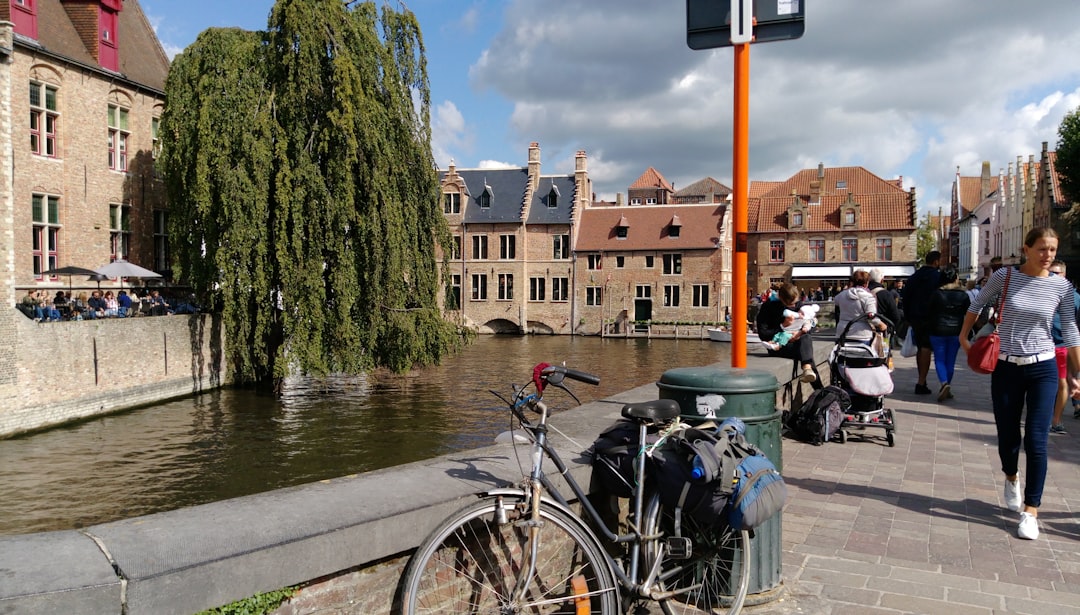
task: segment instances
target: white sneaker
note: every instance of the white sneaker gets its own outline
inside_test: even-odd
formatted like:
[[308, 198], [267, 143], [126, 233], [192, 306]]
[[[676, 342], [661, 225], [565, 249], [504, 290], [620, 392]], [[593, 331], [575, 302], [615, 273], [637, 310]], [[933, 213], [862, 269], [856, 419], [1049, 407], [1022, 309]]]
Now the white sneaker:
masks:
[[1040, 533], [1037, 520], [1035, 516], [1027, 512], [1022, 512], [1017, 532], [1018, 537], [1022, 539], [1033, 540], [1037, 539]]
[[1020, 488], [1019, 476], [1016, 481], [1005, 480], [1004, 493], [1005, 507], [1012, 512], [1020, 512], [1022, 509], [1022, 496]]

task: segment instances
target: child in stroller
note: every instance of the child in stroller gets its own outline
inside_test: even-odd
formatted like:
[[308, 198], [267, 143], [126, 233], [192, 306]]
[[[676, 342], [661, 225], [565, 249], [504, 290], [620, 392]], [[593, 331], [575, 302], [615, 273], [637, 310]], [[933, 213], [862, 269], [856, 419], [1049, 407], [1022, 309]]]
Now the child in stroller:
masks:
[[[863, 320], [870, 320], [875, 315], [865, 314], [848, 323], [837, 339], [829, 355], [829, 363], [832, 385], [838, 386], [847, 391], [851, 399], [851, 406], [846, 410], [838, 435], [841, 443], [846, 442], [850, 430], [865, 431], [868, 427], [884, 429], [887, 442], [890, 447], [895, 446], [893, 410], [884, 407], [885, 396], [893, 392], [893, 382], [891, 376], [891, 358], [890, 343], [869, 343], [845, 339], [852, 325]], [[886, 337], [893, 328], [893, 323], [876, 316], [887, 324]]]

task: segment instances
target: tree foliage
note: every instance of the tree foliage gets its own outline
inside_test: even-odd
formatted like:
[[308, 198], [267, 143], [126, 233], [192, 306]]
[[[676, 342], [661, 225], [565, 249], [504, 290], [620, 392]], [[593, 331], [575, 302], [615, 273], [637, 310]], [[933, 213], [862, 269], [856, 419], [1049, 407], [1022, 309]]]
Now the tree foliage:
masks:
[[923, 262], [927, 253], [934, 250], [938, 249], [938, 232], [934, 225], [930, 214], [928, 212], [924, 218], [919, 221], [916, 231], [916, 257], [919, 262]]
[[1070, 199], [1072, 203], [1080, 203], [1080, 108], [1077, 108], [1064, 117], [1058, 131], [1059, 138], [1056, 148], [1056, 168], [1059, 174], [1061, 186], [1065, 198]]
[[266, 32], [253, 33], [234, 29], [208, 29], [173, 62], [166, 88], [168, 105], [162, 120], [164, 147], [161, 164], [171, 205], [170, 232], [176, 269], [203, 301], [220, 306], [226, 333], [228, 358], [242, 381], [267, 381], [293, 373], [359, 372], [382, 366], [398, 371], [437, 362], [457, 345], [456, 332], [437, 309], [438, 276], [435, 247], [448, 244], [449, 232], [439, 209], [439, 186], [430, 146], [429, 91], [421, 32], [414, 15], [370, 2], [348, 5], [340, 0], [277, 0], [271, 11]]

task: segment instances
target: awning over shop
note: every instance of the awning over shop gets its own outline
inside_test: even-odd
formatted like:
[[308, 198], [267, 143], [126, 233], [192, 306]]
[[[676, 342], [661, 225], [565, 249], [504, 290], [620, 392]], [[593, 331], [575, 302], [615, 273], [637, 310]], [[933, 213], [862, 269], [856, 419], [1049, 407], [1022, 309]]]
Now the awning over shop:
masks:
[[850, 265], [797, 265], [792, 267], [792, 279], [845, 279], [850, 277], [852, 271]]
[[915, 267], [911, 265], [887, 266], [877, 265], [876, 268], [880, 269], [885, 277], [898, 278], [905, 278], [911, 276], [915, 271]]

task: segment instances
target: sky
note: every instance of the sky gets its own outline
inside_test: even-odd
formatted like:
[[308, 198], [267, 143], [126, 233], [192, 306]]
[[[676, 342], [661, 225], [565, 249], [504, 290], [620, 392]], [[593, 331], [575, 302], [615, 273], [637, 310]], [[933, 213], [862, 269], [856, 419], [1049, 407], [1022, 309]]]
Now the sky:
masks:
[[[995, 175], [1019, 157], [1038, 159], [1044, 141], [1054, 150], [1062, 117], [1080, 106], [1080, 13], [1075, 0], [1042, 0], [1030, 3], [1001, 0], [807, 0], [804, 36], [796, 40], [753, 44], [750, 48], [750, 180], [783, 181], [800, 169], [859, 165], [887, 180], [902, 177], [905, 188], [914, 187], [921, 212], [948, 211], [954, 175], [977, 176], [986, 160]], [[585, 150], [597, 199], [612, 200], [651, 166], [679, 188], [709, 176], [731, 187], [734, 61], [732, 48], [691, 51], [686, 44], [686, 2], [680, 0], [409, 0], [405, 5], [418, 16], [426, 48], [432, 99], [433, 152], [439, 168], [525, 167], [529, 142], [540, 143], [543, 174], [572, 173], [575, 151]], [[264, 30], [273, 0], [139, 0], [169, 57], [183, 51], [203, 30], [217, 26]]]

